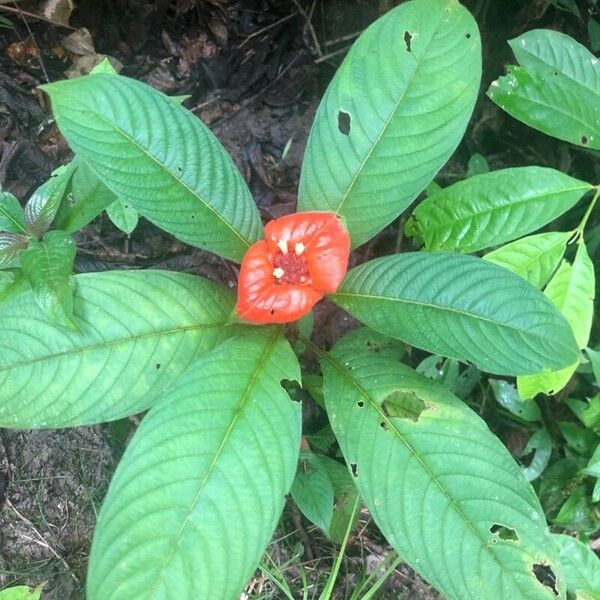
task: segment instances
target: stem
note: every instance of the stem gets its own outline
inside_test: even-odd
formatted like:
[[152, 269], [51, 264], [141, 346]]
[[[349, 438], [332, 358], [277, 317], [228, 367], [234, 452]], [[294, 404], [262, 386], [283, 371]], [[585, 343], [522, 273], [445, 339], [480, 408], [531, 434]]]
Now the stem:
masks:
[[596, 192], [581, 221], [575, 231], [576, 231], [580, 239], [583, 237], [584, 230], [586, 226], [590, 216], [600, 196], [600, 185], [596, 187]]

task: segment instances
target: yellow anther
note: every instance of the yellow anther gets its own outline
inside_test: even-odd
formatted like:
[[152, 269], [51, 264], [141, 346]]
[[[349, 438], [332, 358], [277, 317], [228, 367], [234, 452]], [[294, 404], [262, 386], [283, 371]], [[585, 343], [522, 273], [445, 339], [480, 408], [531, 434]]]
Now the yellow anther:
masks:
[[288, 245], [286, 240], [285, 240], [282, 239], [277, 242], [277, 245], [283, 254], [287, 254], [288, 252]]
[[278, 279], [281, 279], [284, 275], [285, 273], [283, 269], [279, 267], [278, 267], [273, 270], [273, 276]]
[[299, 242], [295, 244], [295, 251], [296, 255], [300, 255], [304, 252], [305, 248], [305, 245], [301, 242]]

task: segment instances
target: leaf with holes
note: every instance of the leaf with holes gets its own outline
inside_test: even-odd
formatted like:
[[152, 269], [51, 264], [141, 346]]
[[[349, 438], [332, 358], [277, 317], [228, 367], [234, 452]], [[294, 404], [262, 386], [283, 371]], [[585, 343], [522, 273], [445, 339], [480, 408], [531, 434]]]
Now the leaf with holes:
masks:
[[41, 242], [32, 240], [27, 248], [20, 253], [20, 261], [23, 273], [31, 285], [37, 303], [51, 321], [72, 328], [76, 327], [73, 317], [73, 298], [75, 290], [75, 280], [72, 274], [73, 265], [76, 253], [75, 243], [68, 233], [61, 231], [51, 231], [45, 235]]
[[156, 271], [123, 271], [77, 275], [73, 311], [78, 330], [66, 329], [41, 314], [33, 293], [25, 293], [2, 304], [0, 326], [0, 426], [18, 428], [75, 426], [114, 420], [146, 410], [193, 361], [212, 349], [235, 331], [237, 326], [229, 325], [234, 303], [233, 294], [207, 280], [189, 275]]
[[299, 210], [330, 210], [341, 215], [349, 230], [353, 248], [365, 242], [397, 217], [431, 181], [453, 152], [461, 140], [475, 104], [481, 76], [481, 46], [476, 22], [458, 0], [418, 0], [404, 3], [387, 13], [368, 28], [355, 43], [331, 82], [321, 102], [310, 134], [302, 168], [299, 191]]
[[27, 229], [35, 238], [40, 238], [51, 226], [62, 202], [68, 185], [76, 165], [72, 162], [68, 164], [60, 167], [53, 172], [51, 178], [36, 190], [28, 201], [25, 207], [24, 212], [25, 221]]
[[[365, 342], [365, 331], [357, 330], [344, 337], [322, 361], [326, 407], [333, 428], [356, 485], [380, 530], [402, 558], [450, 600], [523, 600], [556, 598], [552, 590], [540, 583], [533, 572], [535, 565], [548, 564], [557, 575], [559, 567], [539, 500], [507, 450], [473, 411], [446, 390], [398, 362], [372, 352]], [[384, 404], [385, 398], [397, 391], [411, 394], [423, 400], [424, 407], [416, 420], [390, 416]], [[560, 597], [564, 598], [563, 581], [559, 578]]]
[[418, 252], [374, 259], [351, 270], [336, 293], [330, 296], [333, 301], [369, 327], [432, 353], [471, 363], [488, 372], [507, 375], [536, 373], [545, 368], [558, 369], [573, 363], [579, 355], [573, 334], [567, 321], [543, 294], [507, 270], [474, 257], [453, 254]]
[[74, 151], [94, 170], [102, 182], [114, 193], [155, 224], [186, 242], [212, 251], [232, 260], [240, 261], [249, 246], [262, 236], [262, 228], [258, 212], [246, 184], [227, 153], [211, 132], [191, 113], [172, 100], [141, 82], [106, 73], [98, 73], [71, 80], [41, 86], [50, 96], [57, 124]]
[[117, 200], [116, 196], [102, 183], [98, 177], [86, 163], [79, 158], [75, 158], [73, 162], [75, 163], [70, 189], [65, 201], [61, 202], [55, 221], [55, 227], [71, 233], [81, 229], [99, 215], [109, 206]]
[[0, 232], [7, 232], [23, 234], [26, 233], [24, 217], [24, 212], [18, 200], [11, 194], [11, 193], [0, 190]]
[[483, 258], [507, 269], [518, 275], [539, 289], [543, 288], [555, 272], [565, 252], [567, 242], [572, 236], [572, 232], [549, 232], [525, 237], [487, 253]]
[[91, 553], [88, 580], [88, 600], [115, 600], [124, 598], [239, 599], [246, 582], [254, 571], [274, 531], [296, 471], [300, 443], [301, 421], [300, 404], [291, 400], [280, 384], [283, 379], [300, 380], [299, 364], [287, 341], [282, 338], [278, 328], [227, 341], [197, 364], [173, 384], [161, 401], [149, 411], [128, 447], [114, 477], [100, 514]]
[[406, 229], [407, 235], [416, 235], [424, 241], [426, 249], [455, 251], [469, 253], [513, 240], [542, 227], [570, 209], [592, 186], [555, 170], [541, 167], [524, 167], [497, 171], [472, 177], [443, 189], [420, 203], [407, 223]]
[[138, 213], [132, 206], [123, 200], [118, 199], [108, 206], [106, 211], [109, 218], [116, 227], [128, 235], [131, 234], [138, 224]]
[[590, 599], [600, 600], [600, 560], [591, 548], [577, 539], [567, 535], [553, 534], [553, 539], [560, 549], [559, 559], [563, 566], [567, 588], [570, 592], [575, 593], [586, 592]]
[[556, 138], [589, 148], [600, 149], [600, 121], [599, 116], [600, 96], [600, 62], [583, 46], [567, 35], [554, 31], [541, 29], [530, 31], [509, 42], [517, 59], [521, 66], [509, 67], [508, 75], [501, 77], [490, 86], [488, 96], [505, 111], [526, 124]]
[[334, 488], [328, 470], [321, 462], [320, 457], [310, 451], [304, 450], [300, 453], [299, 466], [290, 491], [294, 501], [306, 518], [324, 531], [328, 530], [333, 516], [334, 504]]

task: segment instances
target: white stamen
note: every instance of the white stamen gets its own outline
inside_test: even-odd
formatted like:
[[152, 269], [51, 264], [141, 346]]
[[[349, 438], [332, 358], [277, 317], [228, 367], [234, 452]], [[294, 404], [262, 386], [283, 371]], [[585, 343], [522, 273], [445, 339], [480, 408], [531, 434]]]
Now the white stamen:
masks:
[[301, 242], [299, 242], [295, 244], [295, 251], [296, 255], [300, 255], [304, 252], [305, 248], [305, 245]]
[[288, 245], [286, 240], [285, 240], [282, 239], [277, 242], [277, 245], [283, 254], [287, 254], [288, 252]]
[[284, 275], [285, 273], [283, 269], [279, 267], [278, 267], [273, 270], [273, 276], [278, 279], [281, 279]]

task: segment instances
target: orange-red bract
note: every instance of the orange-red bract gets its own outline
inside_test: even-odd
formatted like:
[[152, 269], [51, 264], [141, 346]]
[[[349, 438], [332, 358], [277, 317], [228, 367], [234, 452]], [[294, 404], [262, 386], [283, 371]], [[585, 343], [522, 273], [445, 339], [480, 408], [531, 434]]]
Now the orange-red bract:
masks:
[[291, 214], [269, 222], [265, 228], [265, 240], [255, 243], [247, 252], [242, 262], [238, 285], [237, 314], [246, 321], [257, 323], [284, 323], [294, 321], [307, 314], [324, 295], [335, 291], [346, 273], [350, 246], [349, 235], [340, 218], [335, 213], [314, 211]]

